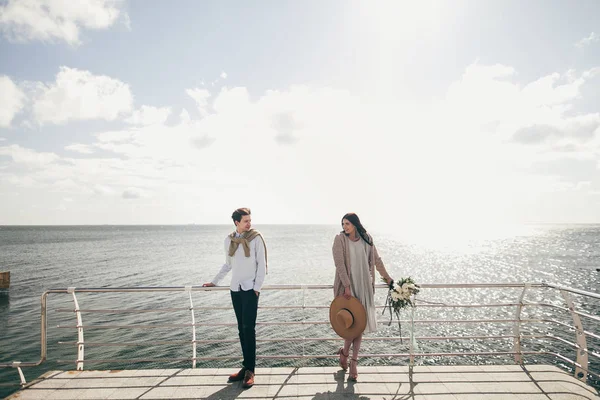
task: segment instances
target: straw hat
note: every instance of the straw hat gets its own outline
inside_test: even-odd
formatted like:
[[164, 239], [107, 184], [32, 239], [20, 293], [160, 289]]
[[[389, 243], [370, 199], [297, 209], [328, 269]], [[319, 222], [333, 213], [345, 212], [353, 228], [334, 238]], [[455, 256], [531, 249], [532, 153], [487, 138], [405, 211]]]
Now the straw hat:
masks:
[[330, 306], [330, 322], [335, 332], [340, 336], [345, 339], [351, 340], [360, 335], [364, 330], [366, 326], [366, 312], [363, 306], [358, 299], [352, 297], [348, 300], [343, 296], [337, 296], [332, 302]]

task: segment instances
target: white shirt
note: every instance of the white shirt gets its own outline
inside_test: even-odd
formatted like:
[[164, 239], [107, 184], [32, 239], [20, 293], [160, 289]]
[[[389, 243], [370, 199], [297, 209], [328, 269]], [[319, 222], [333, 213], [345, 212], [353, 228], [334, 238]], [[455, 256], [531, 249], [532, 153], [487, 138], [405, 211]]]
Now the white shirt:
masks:
[[[229, 271], [232, 271], [232, 275], [230, 287], [231, 291], [250, 290], [260, 291], [264, 281], [266, 273], [265, 245], [262, 239], [259, 235], [249, 243], [250, 251], [250, 256], [246, 258], [243, 246], [240, 244], [233, 256], [229, 256], [229, 250], [231, 239], [228, 235], [224, 241], [225, 253], [225, 262], [218, 273], [211, 282], [216, 285], [226, 276]], [[236, 233], [236, 237], [242, 236]]]

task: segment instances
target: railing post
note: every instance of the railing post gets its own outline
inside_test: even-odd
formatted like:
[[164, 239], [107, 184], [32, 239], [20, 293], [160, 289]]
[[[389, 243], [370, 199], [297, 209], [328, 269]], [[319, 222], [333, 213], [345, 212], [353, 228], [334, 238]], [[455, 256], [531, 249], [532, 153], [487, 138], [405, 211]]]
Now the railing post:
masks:
[[416, 304], [416, 296], [415, 294], [413, 298], [413, 303], [414, 305], [411, 309], [411, 322], [409, 338], [409, 364], [411, 368], [414, 364], [414, 354], [415, 350], [414, 345], [415, 340], [414, 325], [414, 316]]
[[40, 345], [41, 349], [40, 362], [41, 363], [46, 360], [47, 356], [47, 297], [48, 293], [44, 292], [41, 297], [41, 306], [40, 339]]
[[20, 377], [20, 381], [21, 385], [22, 386], [26, 385], [26, 381], [24, 375], [20, 366], [21, 362], [15, 361], [17, 362], [13, 362], [12, 365], [13, 368], [17, 368]]
[[[305, 320], [306, 300], [306, 292], [307, 286], [303, 284], [302, 286], [301, 284], [302, 290], [302, 318], [303, 324]], [[307, 327], [303, 326], [302, 332], [302, 356], [306, 355], [305, 354], [306, 333], [306, 328]]]
[[515, 316], [515, 321], [513, 325], [513, 333], [514, 337], [513, 342], [513, 347], [515, 354], [514, 356], [516, 364], [523, 364], [523, 361], [521, 345], [521, 315], [523, 307], [523, 300], [527, 289], [530, 288], [530, 284], [526, 283], [520, 295]]
[[573, 302], [569, 293], [561, 289], [560, 291], [567, 305], [571, 315], [575, 329], [575, 333], [577, 346], [577, 357], [576, 361], [579, 366], [575, 365], [575, 370], [574, 377], [583, 382], [587, 382], [587, 376], [586, 372], [588, 369], [588, 358], [586, 338], [580, 318], [575, 312], [575, 307]]
[[75, 291], [75, 287], [69, 287], [66, 292], [72, 294], [75, 307], [75, 311], [77, 319], [78, 345], [77, 361], [76, 365], [76, 369], [80, 371], [84, 369], [84, 336], [82, 319], [80, 310], [76, 296]]
[[193, 351], [192, 358], [193, 362], [192, 363], [192, 368], [196, 368], [197, 348], [196, 337], [195, 316], [193, 303], [192, 296], [192, 286], [186, 286], [185, 289], [189, 294], [190, 306], [192, 321], [192, 353]]

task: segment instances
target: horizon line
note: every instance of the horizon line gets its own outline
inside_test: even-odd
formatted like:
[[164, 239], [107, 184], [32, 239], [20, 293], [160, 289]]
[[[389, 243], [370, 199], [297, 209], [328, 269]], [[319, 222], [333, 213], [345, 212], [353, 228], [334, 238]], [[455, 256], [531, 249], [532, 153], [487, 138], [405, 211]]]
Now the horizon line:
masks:
[[[105, 224], [0, 224], [0, 227], [61, 227], [84, 226], [225, 226], [234, 225], [231, 223], [210, 223], [206, 224], [198, 223], [164, 223], [130, 224], [107, 223]], [[509, 223], [509, 225], [600, 225], [600, 222], [515, 222], [513, 223]], [[327, 223], [264, 223], [255, 225], [283, 225], [281, 226], [297, 225], [301, 226], [310, 225], [337, 226], [339, 224]], [[498, 225], [507, 225], [505, 224], [495, 224]], [[405, 226], [413, 226], [408, 224]], [[456, 222], [451, 223], [455, 224]]]

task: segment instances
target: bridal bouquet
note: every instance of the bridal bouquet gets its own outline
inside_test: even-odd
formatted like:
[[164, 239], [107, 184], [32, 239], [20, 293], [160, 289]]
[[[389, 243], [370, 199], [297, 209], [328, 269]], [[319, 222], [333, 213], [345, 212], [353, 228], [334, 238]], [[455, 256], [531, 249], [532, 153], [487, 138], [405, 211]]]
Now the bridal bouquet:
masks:
[[397, 313], [408, 306], [414, 307], [414, 303], [411, 299], [412, 296], [418, 294], [420, 290], [420, 286], [414, 282], [414, 280], [410, 277], [395, 280], [397, 281], [389, 283], [389, 287], [388, 302], [395, 312]]
[[[390, 313], [390, 320], [388, 325], [390, 325], [393, 317], [392, 312], [396, 316], [398, 323], [400, 334], [402, 337], [402, 330], [400, 320], [400, 311], [409, 306], [414, 307], [414, 296], [420, 292], [420, 286], [410, 277], [395, 280], [388, 284], [389, 289], [384, 308], [383, 313], [389, 309]], [[411, 339], [411, 345], [415, 344], [413, 333], [414, 329], [411, 329], [410, 333]], [[413, 317], [411, 313], [411, 323]], [[385, 282], [388, 282], [384, 279], [381, 279]]]

